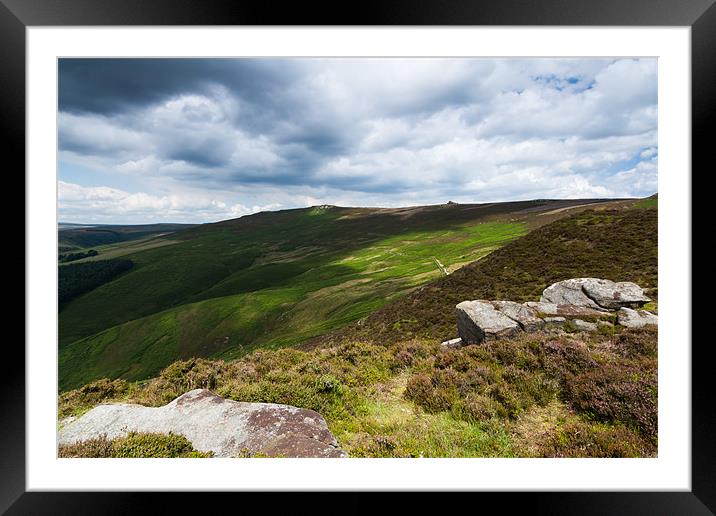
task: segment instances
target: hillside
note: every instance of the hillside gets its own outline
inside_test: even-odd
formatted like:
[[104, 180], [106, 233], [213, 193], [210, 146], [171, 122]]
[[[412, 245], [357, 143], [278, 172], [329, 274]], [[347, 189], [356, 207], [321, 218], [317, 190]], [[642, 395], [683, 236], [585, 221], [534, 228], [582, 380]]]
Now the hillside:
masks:
[[132, 270], [69, 302], [59, 315], [60, 389], [68, 389], [100, 377], [138, 379], [150, 377], [175, 360], [197, 356], [239, 357], [258, 347], [273, 348], [298, 344], [361, 318], [416, 287], [478, 259], [539, 226], [604, 201], [594, 200], [545, 200], [473, 205], [452, 204], [398, 209], [345, 208], [329, 206], [261, 213], [233, 220], [199, 226], [151, 240], [152, 245], [121, 256], [133, 262]]
[[350, 338], [376, 342], [414, 338], [448, 339], [454, 336], [454, 324], [452, 308], [464, 299], [508, 299], [522, 302], [537, 299], [544, 288], [550, 284], [571, 277], [596, 277], [619, 281], [631, 281], [650, 289], [650, 297], [657, 298], [657, 236], [658, 222], [656, 200], [650, 198], [634, 203], [634, 209], [613, 209], [602, 206], [562, 219], [540, 228], [490, 254], [487, 259], [472, 263], [447, 276], [425, 285], [397, 301], [373, 313], [364, 319], [324, 338], [307, 343], [305, 348]]
[[455, 302], [479, 298], [522, 300], [537, 300], [542, 290], [552, 282], [572, 277], [595, 276], [619, 281], [632, 280], [647, 288], [651, 299], [657, 300], [657, 206], [631, 202], [582, 211], [537, 229], [448, 276], [439, 278], [384, 306], [367, 317], [297, 349], [261, 350], [232, 361], [195, 359], [175, 362], [149, 382], [101, 381], [59, 395], [60, 418], [81, 414], [101, 402], [128, 401], [157, 407], [192, 389], [206, 388], [220, 396], [239, 401], [281, 403], [319, 411], [340, 444], [352, 457], [656, 457], [658, 441], [657, 400], [657, 329], [653, 326], [635, 329], [605, 324], [597, 331], [583, 332], [567, 325], [562, 333], [543, 330], [453, 349], [439, 345], [443, 338], [455, 336]]
[[121, 242], [126, 242], [170, 233], [193, 227], [196, 224], [173, 224], [167, 223], [131, 225], [108, 225], [104, 224], [88, 225], [61, 223], [58, 226], [58, 247], [62, 251], [91, 248]]

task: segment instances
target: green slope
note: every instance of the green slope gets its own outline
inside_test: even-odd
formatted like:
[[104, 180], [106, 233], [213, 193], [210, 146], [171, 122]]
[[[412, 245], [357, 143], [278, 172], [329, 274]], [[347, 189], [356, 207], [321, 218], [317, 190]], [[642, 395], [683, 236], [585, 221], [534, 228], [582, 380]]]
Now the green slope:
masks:
[[447, 339], [455, 337], [454, 305], [468, 299], [504, 299], [522, 302], [538, 300], [544, 288], [555, 282], [574, 277], [594, 277], [610, 279], [614, 281], [632, 281], [650, 290], [649, 294], [653, 299], [658, 295], [657, 288], [658, 209], [656, 205], [642, 201], [624, 207], [589, 210], [561, 219], [537, 229], [492, 253], [489, 258], [470, 264], [450, 275], [427, 284], [394, 303], [376, 311], [359, 324], [352, 324], [305, 347], [353, 339], [375, 342], [402, 340], [413, 338]]
[[186, 230], [169, 236], [174, 244], [125, 255], [136, 264], [130, 272], [69, 303], [60, 315], [60, 389], [67, 389], [101, 377], [139, 379], [155, 375], [160, 369], [176, 359], [197, 356], [238, 357], [255, 348], [294, 345], [340, 327], [362, 317], [417, 286], [443, 275], [438, 262], [449, 271], [475, 260], [527, 232], [529, 226], [539, 225], [540, 215], [548, 222], [550, 211], [585, 203], [581, 201], [536, 201], [481, 205], [447, 205], [402, 209], [356, 209], [329, 207], [264, 213]]
[[[239, 401], [281, 403], [314, 410], [322, 414], [342, 449], [354, 457], [656, 457], [658, 440], [657, 328], [626, 329], [620, 326], [592, 333], [571, 332], [560, 336], [550, 332], [522, 333], [515, 337], [457, 349], [441, 348], [440, 338], [455, 331], [454, 303], [471, 298], [535, 299], [546, 285], [561, 278], [591, 275], [635, 281], [650, 289], [649, 296], [657, 298], [657, 209], [633, 202], [580, 213], [543, 226], [444, 278], [439, 278], [391, 302], [358, 323], [348, 325], [302, 349], [260, 350], [232, 361], [195, 359], [173, 363], [150, 381], [133, 382], [101, 380], [58, 396], [59, 418], [81, 414], [102, 402], [127, 402], [157, 407], [194, 388], [208, 388], [220, 396]], [[149, 338], [163, 338], [161, 330]]]

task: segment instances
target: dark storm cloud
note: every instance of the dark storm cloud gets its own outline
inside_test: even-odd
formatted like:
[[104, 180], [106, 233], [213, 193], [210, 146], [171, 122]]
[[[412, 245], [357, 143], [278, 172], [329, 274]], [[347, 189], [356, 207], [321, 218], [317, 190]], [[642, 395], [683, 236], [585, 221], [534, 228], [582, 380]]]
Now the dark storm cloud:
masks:
[[123, 59], [65, 59], [59, 59], [59, 111], [92, 113], [107, 115], [115, 114], [137, 107], [141, 108], [178, 94], [205, 91], [212, 84], [225, 86], [243, 97], [257, 102], [271, 96], [271, 92], [287, 84], [292, 80], [291, 65], [286, 62], [281, 71], [269, 61], [245, 59]]

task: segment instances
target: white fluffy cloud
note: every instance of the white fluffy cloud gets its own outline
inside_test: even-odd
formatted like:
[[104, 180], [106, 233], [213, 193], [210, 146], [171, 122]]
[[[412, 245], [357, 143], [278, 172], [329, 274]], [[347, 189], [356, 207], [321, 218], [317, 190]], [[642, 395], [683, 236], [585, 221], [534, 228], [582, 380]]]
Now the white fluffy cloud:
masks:
[[[130, 74], [135, 63], [89, 63], [85, 66], [126, 66], [125, 71], [112, 77], [133, 77], [130, 85], [107, 83], [98, 72], [96, 83], [73, 81], [71, 72], [60, 73], [60, 217], [65, 220], [126, 222], [132, 220], [212, 221], [245, 214], [267, 206], [293, 207], [320, 203], [385, 206], [454, 201], [481, 202], [530, 198], [629, 197], [653, 194], [657, 184], [657, 64], [655, 59], [314, 59], [293, 60], [206, 60], [183, 63], [178, 60], [157, 60], [155, 81], [142, 84], [143, 76]], [[108, 187], [88, 186], [86, 175], [74, 177], [73, 166], [96, 172], [93, 183]], [[123, 181], [130, 181], [137, 193], [128, 193]]]
[[176, 222], [194, 222], [198, 219], [219, 220], [239, 217], [256, 212], [280, 208], [279, 204], [247, 207], [241, 204], [230, 205], [220, 199], [193, 194], [156, 196], [143, 192], [131, 193], [108, 187], [86, 187], [76, 184], [58, 181], [58, 198], [60, 212], [64, 214], [67, 220], [80, 220], [97, 223], [111, 223], [120, 220], [125, 223]]

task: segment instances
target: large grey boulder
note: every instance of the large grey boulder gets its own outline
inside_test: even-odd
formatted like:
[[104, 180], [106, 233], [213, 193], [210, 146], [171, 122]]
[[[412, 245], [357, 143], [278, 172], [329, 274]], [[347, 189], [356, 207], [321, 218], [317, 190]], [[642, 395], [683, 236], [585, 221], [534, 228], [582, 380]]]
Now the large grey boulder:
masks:
[[184, 435], [198, 451], [213, 452], [215, 457], [232, 457], [259, 454], [270, 456], [299, 457], [347, 457], [346, 453], [337, 447], [337, 443], [321, 415], [311, 410], [278, 404], [237, 402], [219, 397], [205, 389], [195, 389], [184, 394], [163, 407], [150, 407], [128, 404], [106, 404], [97, 406], [82, 416], [64, 425], [59, 432], [59, 444], [68, 444], [100, 437], [104, 434], [109, 439], [126, 436], [130, 432], [172, 433]]
[[493, 305], [487, 301], [473, 300], [475, 301], [464, 301], [456, 305], [456, 312], [458, 333], [464, 344], [476, 344], [485, 341], [513, 335], [522, 330], [517, 322], [495, 309]]
[[624, 307], [617, 312], [617, 323], [628, 328], [639, 328], [648, 325], [658, 325], [658, 317], [655, 315], [645, 310], [636, 310]]
[[584, 282], [591, 278], [575, 278], [558, 282], [551, 285], [544, 290], [541, 297], [540, 302], [558, 305], [572, 305], [578, 307], [589, 308], [595, 310], [602, 311], [605, 309], [597, 304], [594, 300], [587, 296], [583, 289]]
[[614, 282], [609, 280], [592, 278], [587, 278], [583, 280], [582, 287], [584, 293], [602, 307], [615, 310], [624, 307], [632, 308], [641, 306], [650, 301], [640, 286], [632, 282]]
[[544, 303], [550, 303], [558, 305], [570, 305], [597, 310], [617, 310], [622, 307], [628, 307], [632, 308], [641, 306], [650, 301], [640, 286], [632, 282], [614, 282], [610, 280], [594, 278], [575, 278], [558, 282], [551, 285], [544, 290], [540, 301]]
[[497, 310], [518, 323], [525, 332], [533, 332], [538, 330], [544, 326], [544, 320], [539, 317], [537, 310], [528, 306], [516, 302], [499, 300], [491, 302]]

